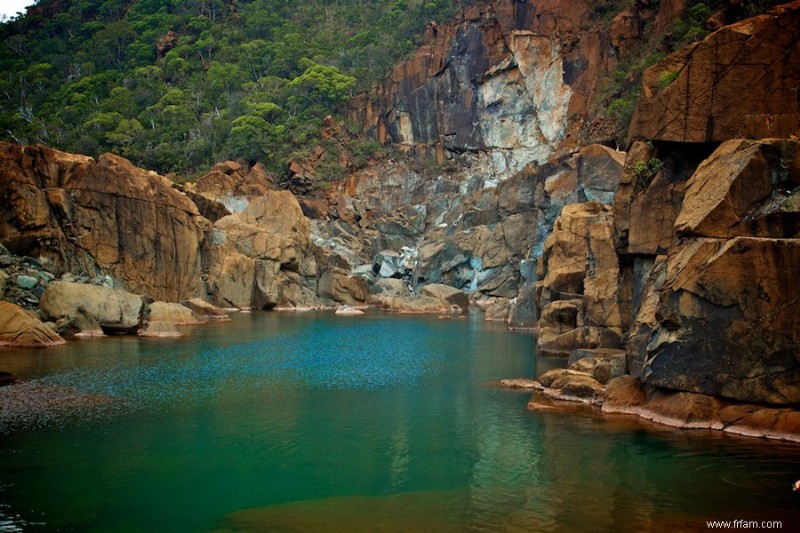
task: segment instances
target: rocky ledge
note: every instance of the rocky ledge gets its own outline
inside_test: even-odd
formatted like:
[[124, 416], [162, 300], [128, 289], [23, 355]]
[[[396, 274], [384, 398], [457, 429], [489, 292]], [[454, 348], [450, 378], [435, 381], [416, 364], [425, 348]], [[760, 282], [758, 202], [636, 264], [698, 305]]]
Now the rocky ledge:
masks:
[[622, 375], [606, 381], [596, 373], [600, 365], [594, 362], [572, 365], [568, 368], [548, 371], [537, 380], [525, 379], [509, 379], [498, 382], [501, 387], [534, 391], [527, 408], [533, 411], [556, 411], [575, 412], [575, 404], [583, 404], [604, 415], [631, 415], [652, 423], [686, 430], [701, 429], [721, 431], [732, 435], [779, 440], [800, 443], [800, 413], [796, 409], [728, 401], [709, 395], [661, 389], [647, 385], [629, 375]]

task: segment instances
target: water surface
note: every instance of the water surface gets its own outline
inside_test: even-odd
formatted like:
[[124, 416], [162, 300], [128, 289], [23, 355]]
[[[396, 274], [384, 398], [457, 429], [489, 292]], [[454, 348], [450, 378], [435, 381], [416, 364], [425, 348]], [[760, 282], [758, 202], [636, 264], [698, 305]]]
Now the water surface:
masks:
[[0, 429], [0, 531], [605, 531], [706, 529], [705, 520], [783, 520], [785, 530], [798, 523], [800, 500], [788, 487], [800, 474], [800, 447], [703, 432], [679, 432], [640, 425], [636, 420], [526, 412], [527, 395], [486, 385], [492, 380], [536, 374], [532, 337], [474, 318], [452, 321], [385, 315], [339, 318], [330, 313], [295, 314], [257, 313], [235, 316], [233, 321], [188, 329], [189, 336], [178, 340], [124, 338], [81, 340], [52, 351], [0, 352], [0, 368], [43, 384], [72, 387], [117, 399], [108, 406], [82, 410], [72, 416], [36, 417]]

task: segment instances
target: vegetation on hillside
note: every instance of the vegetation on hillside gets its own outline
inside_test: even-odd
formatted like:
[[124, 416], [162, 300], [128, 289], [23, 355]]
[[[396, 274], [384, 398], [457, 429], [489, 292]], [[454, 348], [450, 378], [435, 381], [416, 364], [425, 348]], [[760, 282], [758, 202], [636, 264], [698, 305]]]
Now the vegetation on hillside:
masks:
[[449, 18], [461, 2], [448, 0], [41, 0], [26, 16], [0, 24], [0, 138], [21, 143], [43, 143], [64, 150], [94, 155], [108, 151], [130, 158], [135, 164], [163, 172], [190, 172], [208, 167], [215, 161], [232, 157], [263, 161], [280, 175], [294, 152], [305, 150], [318, 133], [324, 118], [351, 95], [383, 77], [396, 60], [413, 49], [427, 22]]

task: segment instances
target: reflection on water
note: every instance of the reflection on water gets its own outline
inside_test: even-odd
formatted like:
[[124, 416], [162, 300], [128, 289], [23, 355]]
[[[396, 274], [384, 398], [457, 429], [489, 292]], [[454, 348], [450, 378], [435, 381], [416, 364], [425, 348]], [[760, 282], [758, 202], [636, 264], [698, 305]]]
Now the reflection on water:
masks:
[[45, 530], [116, 531], [466, 531], [573, 531], [705, 529], [705, 519], [798, 520], [797, 499], [788, 487], [800, 474], [800, 451], [797, 447], [700, 432], [683, 433], [642, 427], [634, 420], [526, 412], [527, 394], [487, 387], [489, 380], [535, 374], [531, 336], [510, 333], [476, 318], [465, 321], [369, 316], [257, 314], [236, 316], [234, 322], [193, 329], [185, 340], [107, 339], [78, 342], [51, 353], [3, 353], [0, 364], [20, 376], [122, 398], [120, 408], [42, 428], [7, 428], [0, 443], [0, 501], [0, 523], [44, 522]]

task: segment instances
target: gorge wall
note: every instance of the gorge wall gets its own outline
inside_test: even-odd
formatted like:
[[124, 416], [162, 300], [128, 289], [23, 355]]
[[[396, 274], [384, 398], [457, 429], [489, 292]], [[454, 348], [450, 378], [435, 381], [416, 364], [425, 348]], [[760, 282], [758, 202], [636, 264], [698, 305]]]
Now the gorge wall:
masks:
[[[461, 10], [455, 21], [430, 25], [424, 45], [371, 93], [357, 97], [348, 115], [393, 151], [348, 175], [328, 192], [312, 191], [306, 178], [314, 169], [295, 164], [287, 192], [259, 164], [221, 163], [194, 184], [179, 185], [110, 154], [93, 159], [44, 148], [0, 144], [0, 241], [13, 256], [31, 258], [62, 279], [104, 283], [158, 300], [173, 302], [199, 297], [222, 307], [257, 308], [371, 303], [394, 309], [436, 311], [473, 304], [515, 328], [536, 330], [539, 354], [567, 359], [623, 357], [622, 371], [653, 390], [672, 390], [763, 404], [796, 405], [800, 400], [800, 154], [797, 149], [800, 77], [797, 27], [800, 2], [791, 2], [769, 13], [722, 28], [648, 69], [631, 127], [627, 153], [613, 147], [614, 128], [597, 110], [602, 80], [642, 43], [642, 27], [664, 31], [681, 2], [641, 2], [601, 25], [590, 3], [494, 1]], [[35, 309], [49, 280], [23, 289], [18, 280], [27, 266], [15, 259], [16, 279], [0, 270], [6, 298]], [[342, 140], [344, 129], [331, 119], [322, 135]]]

